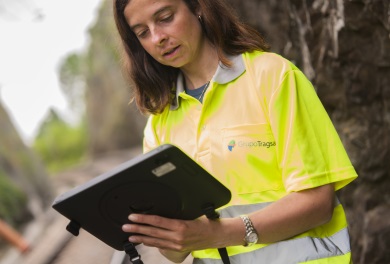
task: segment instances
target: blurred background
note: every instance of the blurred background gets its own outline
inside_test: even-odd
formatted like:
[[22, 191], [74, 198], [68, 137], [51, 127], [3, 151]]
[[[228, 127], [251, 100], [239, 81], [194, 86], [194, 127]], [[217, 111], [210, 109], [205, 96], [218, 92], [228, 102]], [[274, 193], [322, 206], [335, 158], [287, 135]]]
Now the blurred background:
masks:
[[[80, 238], [72, 238], [64, 229], [66, 221], [51, 210], [51, 203], [57, 195], [96, 176], [141, 153], [142, 130], [146, 120], [129, 101], [132, 87], [124, 81], [121, 71], [121, 50], [113, 20], [110, 0], [57, 1], [43, 0], [0, 1], [0, 264], [26, 263], [30, 264], [59, 263], [114, 263], [115, 253], [105, 245], [83, 233]], [[229, 0], [243, 20], [257, 28], [271, 45], [272, 50], [283, 55], [300, 67], [313, 83], [338, 132], [359, 175], [358, 179], [338, 193], [345, 206], [350, 227], [354, 263], [390, 263], [390, 222], [390, 84], [390, 4], [388, 0]]]

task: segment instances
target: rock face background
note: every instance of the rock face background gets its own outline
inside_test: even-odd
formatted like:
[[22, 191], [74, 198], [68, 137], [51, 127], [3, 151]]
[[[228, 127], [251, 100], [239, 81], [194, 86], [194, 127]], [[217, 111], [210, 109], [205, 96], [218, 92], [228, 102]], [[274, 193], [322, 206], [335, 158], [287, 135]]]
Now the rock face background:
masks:
[[15, 226], [21, 225], [33, 217], [37, 218], [42, 212], [51, 202], [52, 195], [50, 182], [47, 174], [42, 164], [34, 153], [25, 145], [14, 126], [6, 110], [2, 105], [0, 100], [0, 192], [0, 218]]
[[342, 140], [359, 175], [358, 179], [339, 193], [340, 197], [346, 208], [350, 228], [354, 263], [390, 263], [390, 255], [388, 251], [390, 244], [390, 71], [390, 2], [386, 0], [347, 0], [318, 0], [314, 1], [298, 0], [229, 0], [235, 7], [239, 15], [262, 32], [274, 51], [283, 55], [297, 64], [312, 81]]
[[134, 104], [130, 104], [131, 91], [129, 86], [125, 82], [122, 75], [120, 64], [120, 55], [119, 42], [117, 38], [117, 34], [112, 15], [112, 1], [104, 1], [100, 9], [97, 21], [90, 31], [91, 42], [86, 57], [87, 57], [86, 82], [87, 83], [85, 100], [86, 104], [86, 116], [88, 125], [89, 143], [89, 148], [91, 156], [97, 156], [104, 153], [115, 150], [123, 150], [140, 144], [142, 140], [143, 128], [146, 122], [146, 117], [140, 115]]

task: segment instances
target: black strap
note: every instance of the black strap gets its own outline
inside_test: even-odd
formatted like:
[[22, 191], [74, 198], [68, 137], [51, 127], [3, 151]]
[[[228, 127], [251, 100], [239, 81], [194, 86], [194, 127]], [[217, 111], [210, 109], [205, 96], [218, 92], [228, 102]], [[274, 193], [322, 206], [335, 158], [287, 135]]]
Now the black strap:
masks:
[[137, 250], [136, 249], [134, 244], [130, 242], [126, 242], [124, 245], [124, 249], [127, 254], [129, 255], [131, 263], [136, 264], [144, 264], [141, 259], [141, 255], [139, 255]]
[[[204, 211], [207, 218], [212, 219], [218, 219], [220, 216], [218, 212], [215, 209], [214, 205], [210, 204], [206, 204], [208, 205], [205, 205], [203, 211]], [[225, 248], [219, 248], [218, 251], [224, 264], [230, 264], [229, 255], [228, 257], [227, 249]]]
[[72, 219], [66, 227], [66, 230], [75, 236], [78, 236], [80, 231], [81, 227], [79, 223], [73, 220]]
[[214, 205], [210, 204], [206, 204], [203, 208], [203, 210], [207, 218], [212, 219], [217, 219], [221, 216], [219, 214], [215, 209]]
[[223, 263], [226, 264], [230, 264], [230, 262], [228, 254], [226, 248], [219, 248], [218, 250], [221, 257]]

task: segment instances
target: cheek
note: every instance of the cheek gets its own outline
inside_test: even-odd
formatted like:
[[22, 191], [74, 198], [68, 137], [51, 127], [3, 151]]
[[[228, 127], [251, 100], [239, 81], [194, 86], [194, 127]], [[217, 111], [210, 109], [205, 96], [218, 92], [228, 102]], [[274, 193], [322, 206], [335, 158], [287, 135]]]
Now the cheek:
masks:
[[162, 64], [164, 64], [164, 60], [160, 55], [160, 50], [158, 49], [156, 49], [155, 45], [153, 45], [149, 43], [142, 43], [141, 41], [141, 44], [144, 49], [153, 59]]
[[201, 31], [196, 28], [188, 28], [181, 31], [182, 35], [181, 33], [182, 42], [186, 43], [186, 46], [192, 47], [193, 48], [198, 46], [199, 42], [201, 39]]
[[191, 16], [191, 18], [190, 19], [186, 18], [181, 20], [180, 23], [177, 23], [172, 32], [170, 32], [172, 36], [176, 36], [182, 40], [183, 41], [193, 42], [197, 40], [201, 34], [202, 30], [201, 26], [197, 18]]
[[152, 49], [152, 45], [149, 45], [151, 44], [141, 42], [142, 47], [146, 50], [147, 53], [148, 51], [149, 55], [153, 50]]
[[146, 41], [140, 41], [141, 44], [144, 49], [147, 53], [153, 57], [155, 57], [156, 51], [153, 47], [155, 46], [151, 44], [153, 43], [151, 43]]

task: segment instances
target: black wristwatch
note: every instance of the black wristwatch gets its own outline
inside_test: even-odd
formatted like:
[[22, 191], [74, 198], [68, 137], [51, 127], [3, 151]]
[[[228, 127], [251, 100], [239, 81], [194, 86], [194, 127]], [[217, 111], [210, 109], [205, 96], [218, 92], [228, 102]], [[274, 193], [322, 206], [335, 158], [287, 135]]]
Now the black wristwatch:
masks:
[[241, 215], [240, 217], [243, 221], [245, 225], [246, 233], [244, 239], [244, 246], [247, 247], [251, 246], [257, 243], [258, 239], [258, 235], [250, 219], [247, 215]]

